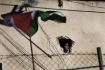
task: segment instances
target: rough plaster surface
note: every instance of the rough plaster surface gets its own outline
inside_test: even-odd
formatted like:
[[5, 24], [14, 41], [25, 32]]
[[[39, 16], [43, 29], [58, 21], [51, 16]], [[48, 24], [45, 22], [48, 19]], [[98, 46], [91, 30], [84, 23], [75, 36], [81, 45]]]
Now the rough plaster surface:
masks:
[[[80, 12], [68, 11], [62, 11], [67, 18], [67, 22], [63, 24], [64, 23], [59, 24], [55, 22], [52, 21], [42, 22], [39, 17], [39, 22], [40, 24], [51, 39], [50, 39], [51, 41], [55, 46], [60, 53], [63, 53], [58, 43], [57, 42], [56, 37], [61, 36], [67, 36], [74, 40], [75, 44], [73, 47], [73, 51], [72, 52], [76, 51], [79, 52], [81, 51], [84, 52], [88, 51], [89, 53], [94, 52], [96, 52], [96, 47], [101, 47], [103, 52], [104, 52], [105, 46], [105, 14], [103, 13]], [[63, 8], [66, 9], [81, 10], [85, 10], [85, 11], [89, 10], [92, 11], [105, 11], [104, 7], [103, 9], [102, 7], [105, 5], [104, 3], [88, 2], [64, 2], [64, 4]], [[8, 27], [1, 25], [0, 26], [0, 27], [6, 31], [15, 41], [21, 45], [29, 52], [30, 52], [30, 43], [12, 27]], [[40, 27], [37, 33], [32, 37], [32, 41], [36, 43], [38, 45], [48, 53], [52, 53], [51, 52], [48, 48], [49, 48], [49, 45], [47, 39], [45, 35], [42, 31]], [[46, 1], [40, 0], [38, 6], [39, 7], [46, 7], [55, 8], [59, 8], [56, 1]], [[3, 14], [8, 12], [11, 11], [12, 7], [13, 6], [8, 6], [0, 5], [0, 14]], [[0, 33], [0, 39], [13, 51], [15, 51], [15, 53], [20, 53], [3, 37]], [[0, 3], [15, 4], [21, 4], [21, 2], [20, 1], [12, 0], [0, 0]], [[1, 44], [0, 46], [1, 46], [0, 50], [0, 54], [4, 54], [4, 50], [5, 50], [5, 54], [9, 54], [8, 53]], [[33, 49], [34, 49], [34, 53], [41, 53], [41, 51], [34, 46]], [[46, 11], [50, 9], [40, 9], [38, 10], [42, 10]], [[50, 49], [54, 52], [55, 52], [51, 46], [50, 45]], [[31, 9], [29, 10], [33, 10], [35, 9]], [[95, 8], [98, 7], [100, 8]], [[81, 4], [82, 3], [84, 4]]]

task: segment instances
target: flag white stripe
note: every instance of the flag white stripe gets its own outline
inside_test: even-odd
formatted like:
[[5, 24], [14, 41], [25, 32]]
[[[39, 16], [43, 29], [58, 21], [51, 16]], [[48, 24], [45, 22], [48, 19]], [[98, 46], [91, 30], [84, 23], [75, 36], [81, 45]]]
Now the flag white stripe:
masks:
[[36, 10], [34, 10], [31, 15], [32, 19], [33, 20], [35, 16], [36, 12]]
[[59, 12], [55, 12], [51, 13], [48, 15], [58, 14], [56, 15], [64, 16], [63, 13]]
[[20, 7], [19, 4], [15, 10], [17, 13], [20, 9]]

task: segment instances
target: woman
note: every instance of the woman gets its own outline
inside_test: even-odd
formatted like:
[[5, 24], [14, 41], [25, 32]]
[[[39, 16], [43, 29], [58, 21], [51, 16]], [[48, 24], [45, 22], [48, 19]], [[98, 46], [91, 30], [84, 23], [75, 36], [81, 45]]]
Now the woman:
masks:
[[60, 45], [63, 49], [64, 53], [70, 52], [68, 53], [70, 53], [73, 45], [74, 43], [74, 41], [67, 37], [66, 37], [60, 36], [62, 37], [58, 37], [59, 43]]

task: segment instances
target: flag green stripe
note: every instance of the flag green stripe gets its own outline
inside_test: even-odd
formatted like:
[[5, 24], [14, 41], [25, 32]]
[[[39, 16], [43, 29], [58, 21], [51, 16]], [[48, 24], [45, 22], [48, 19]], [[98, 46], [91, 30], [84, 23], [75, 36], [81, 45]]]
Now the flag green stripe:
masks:
[[50, 15], [49, 13], [37, 10], [37, 11], [33, 13], [35, 14], [31, 16], [35, 16], [34, 17], [32, 20], [30, 27], [30, 37], [35, 34], [38, 30], [38, 17], [41, 17], [41, 20], [44, 21], [51, 20], [56, 21], [61, 23], [65, 23], [66, 21], [66, 17], [65, 16], [61, 16], [61, 15], [55, 13], [55, 14]]
[[34, 17], [32, 20], [30, 30], [30, 37], [34, 35], [38, 30], [38, 18], [40, 15], [41, 19], [41, 20], [46, 21], [48, 20], [46, 18], [50, 16], [42, 11], [37, 11], [33, 13], [35, 14], [31, 16], [35, 16]]
[[52, 20], [57, 21], [59, 21], [61, 23], [66, 23], [66, 17], [65, 16], [61, 16], [61, 15], [54, 13], [56, 14], [49, 15], [49, 13], [41, 11], [38, 11], [39, 16], [40, 16], [42, 21]]
[[42, 21], [47, 21], [49, 16], [51, 16], [47, 13], [42, 11], [37, 11], [39, 16], [40, 16]]
[[33, 14], [34, 17], [31, 22], [30, 29], [30, 37], [34, 35], [38, 30], [38, 15], [36, 11], [34, 16]]
[[50, 16], [46, 19], [49, 20], [55, 20], [61, 22], [66, 23], [66, 17], [61, 17], [60, 15], [54, 14]]
[[4, 21], [0, 19], [0, 23], [1, 25], [5, 25]]

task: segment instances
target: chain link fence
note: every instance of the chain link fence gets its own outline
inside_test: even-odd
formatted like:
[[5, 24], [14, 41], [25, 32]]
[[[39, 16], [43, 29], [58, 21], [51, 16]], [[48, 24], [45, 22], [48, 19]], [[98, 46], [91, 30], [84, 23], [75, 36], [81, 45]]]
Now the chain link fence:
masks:
[[[64, 54], [52, 55], [51, 54], [52, 58], [50, 58], [43, 54], [34, 54], [34, 58], [38, 59], [33, 61], [38, 62], [36, 63], [35, 64], [35, 69], [38, 70], [99, 70], [99, 67], [98, 58], [97, 54], [93, 53], [87, 53], [89, 52], [84, 53], [80, 52], [78, 53], [76, 52], [72, 54]], [[22, 54], [24, 55], [0, 55], [0, 63], [2, 63], [2, 66], [3, 70], [31, 70], [33, 69], [32, 64], [31, 57], [30, 53], [29, 55]], [[103, 60], [105, 59], [105, 54], [101, 55], [103, 56]], [[105, 61], [103, 61], [103, 65], [104, 63], [105, 65]], [[29, 58], [31, 59], [28, 59]]]
[[105, 54], [103, 54], [102, 56], [103, 62], [103, 66], [105, 70]]

